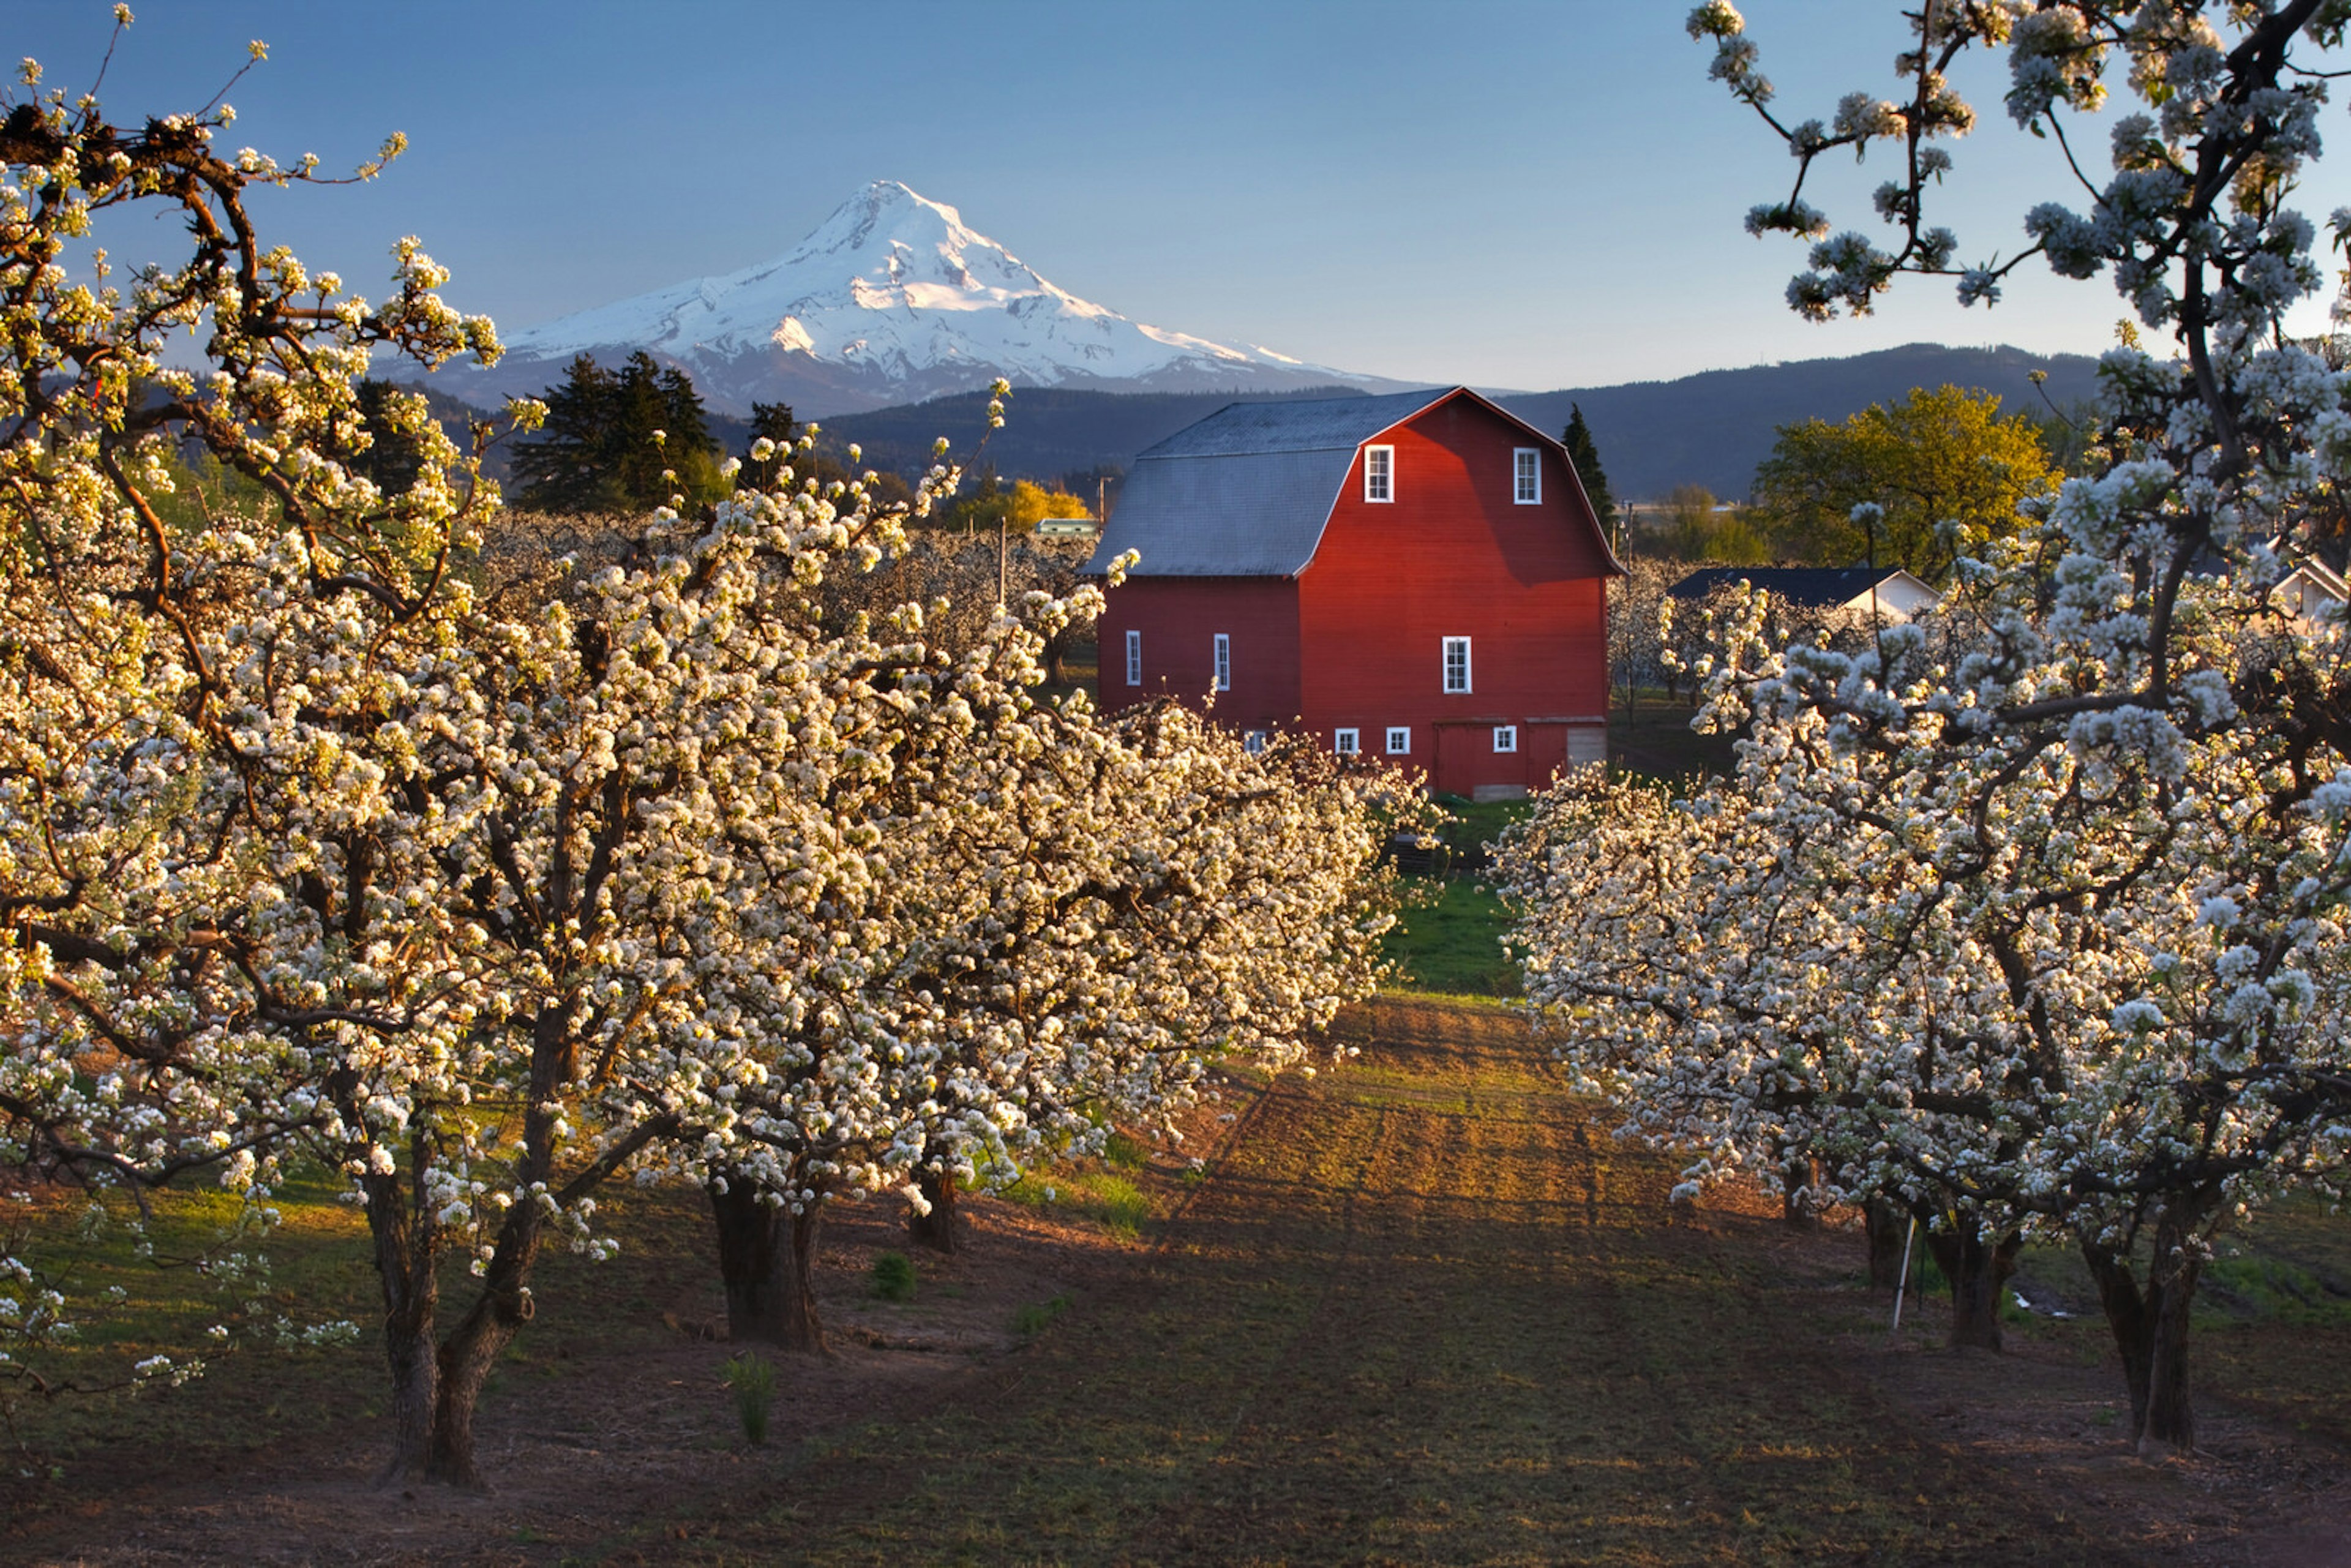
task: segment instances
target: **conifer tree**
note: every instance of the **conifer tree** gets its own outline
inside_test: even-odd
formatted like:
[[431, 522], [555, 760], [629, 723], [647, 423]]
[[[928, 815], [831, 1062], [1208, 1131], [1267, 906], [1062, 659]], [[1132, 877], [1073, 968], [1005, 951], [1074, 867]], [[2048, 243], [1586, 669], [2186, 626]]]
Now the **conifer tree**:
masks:
[[610, 433], [618, 391], [618, 378], [583, 352], [569, 363], [562, 385], [549, 388], [542, 397], [548, 412], [536, 439], [517, 444], [513, 459], [519, 484], [517, 501], [524, 507], [559, 513], [614, 511], [620, 509], [619, 491], [610, 466]]
[[1571, 404], [1571, 419], [1562, 435], [1562, 443], [1603, 529], [1607, 528], [1616, 507], [1594, 443], [1579, 405]]
[[583, 353], [568, 367], [565, 383], [545, 393], [549, 414], [538, 438], [517, 448], [515, 466], [523, 485], [517, 500], [525, 507], [549, 511], [619, 513], [651, 510], [682, 493], [690, 503], [714, 502], [726, 489], [718, 472], [718, 447], [709, 432], [707, 416], [690, 378], [674, 369], [664, 370], [641, 350], [617, 372], [604, 370]]

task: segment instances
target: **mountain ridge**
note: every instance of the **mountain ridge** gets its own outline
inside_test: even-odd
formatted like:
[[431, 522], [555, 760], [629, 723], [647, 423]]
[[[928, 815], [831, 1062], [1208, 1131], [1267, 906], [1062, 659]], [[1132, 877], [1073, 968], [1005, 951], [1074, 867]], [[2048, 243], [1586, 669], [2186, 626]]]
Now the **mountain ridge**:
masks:
[[[1572, 406], [1582, 406], [1613, 487], [1623, 499], [1655, 500], [1677, 485], [1698, 484], [1724, 497], [1744, 497], [1780, 426], [1813, 417], [1834, 422], [1918, 388], [1951, 384], [2000, 395], [2003, 411], [2046, 418], [2088, 399], [2095, 388], [2095, 360], [2081, 355], [2038, 355], [2012, 346], [1962, 348], [1920, 343], [1855, 355], [1702, 371], [1674, 379], [1531, 392], [1488, 392], [1503, 407], [1553, 436], [1565, 428]], [[1238, 399], [1223, 393], [1124, 393], [1015, 387], [1005, 428], [990, 435], [981, 459], [1004, 475], [1048, 479], [1128, 464], [1139, 451]], [[970, 393], [820, 420], [826, 445], [861, 444], [866, 465], [915, 475], [928, 466], [933, 439], [946, 435], [967, 464], [986, 429], [985, 395]], [[1318, 395], [1345, 395], [1351, 389], [1332, 385]]]

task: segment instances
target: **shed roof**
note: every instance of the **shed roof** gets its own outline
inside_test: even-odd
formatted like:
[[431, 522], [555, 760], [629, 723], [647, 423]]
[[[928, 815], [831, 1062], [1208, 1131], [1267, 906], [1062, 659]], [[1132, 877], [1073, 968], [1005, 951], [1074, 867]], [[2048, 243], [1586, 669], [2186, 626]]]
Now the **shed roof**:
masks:
[[1139, 574], [1157, 576], [1295, 576], [1309, 564], [1361, 444], [1462, 390], [1458, 388], [1373, 396], [1230, 404], [1138, 455], [1088, 569], [1098, 572], [1128, 549], [1140, 552]]
[[1834, 609], [1907, 573], [1899, 568], [1772, 568], [1721, 567], [1701, 569], [1684, 577], [1668, 591], [1668, 597], [1685, 601], [1699, 599], [1719, 588], [1734, 585], [1742, 580], [1794, 605]]

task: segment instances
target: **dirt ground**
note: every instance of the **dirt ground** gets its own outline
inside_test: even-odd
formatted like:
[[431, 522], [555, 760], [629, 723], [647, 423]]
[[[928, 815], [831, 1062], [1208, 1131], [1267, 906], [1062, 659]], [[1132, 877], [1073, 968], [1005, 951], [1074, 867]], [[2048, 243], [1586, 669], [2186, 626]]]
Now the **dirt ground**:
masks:
[[893, 1305], [865, 1288], [872, 1257], [904, 1243], [888, 1209], [850, 1207], [828, 1229], [825, 1306], [838, 1354], [784, 1366], [768, 1445], [747, 1446], [719, 1379], [726, 1356], [705, 1263], [688, 1253], [627, 1305], [626, 1333], [590, 1335], [549, 1308], [481, 1416], [486, 1496], [376, 1487], [381, 1422], [234, 1455], [136, 1448], [65, 1489], [18, 1490], [5, 1560], [35, 1563], [2145, 1563], [2351, 1564], [2351, 1467], [2342, 1448], [2206, 1392], [2201, 1452], [2143, 1462], [2116, 1436], [2121, 1379], [2090, 1333], [2020, 1331], [2005, 1355], [1937, 1350], [1932, 1312], [1889, 1341], [1883, 1298], [1862, 1288], [1856, 1234], [1791, 1232], [1760, 1199], [1668, 1207], [1669, 1167], [1613, 1141], [1607, 1112], [1563, 1094], [1507, 1013], [1389, 1000], [1348, 1020], [1353, 1064], [1260, 1091], [1238, 1086], [1137, 1176], [1158, 1216], [1137, 1242], [1008, 1202], [974, 1201], [975, 1242], [954, 1259], [924, 1258], [917, 1299]]

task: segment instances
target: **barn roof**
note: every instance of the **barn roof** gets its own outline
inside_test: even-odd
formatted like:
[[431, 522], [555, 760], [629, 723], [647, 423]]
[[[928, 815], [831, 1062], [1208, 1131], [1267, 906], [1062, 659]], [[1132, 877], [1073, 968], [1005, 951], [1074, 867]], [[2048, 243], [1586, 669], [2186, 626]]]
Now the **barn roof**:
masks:
[[1906, 573], [1899, 568], [1773, 568], [1720, 567], [1701, 569], [1684, 577], [1668, 591], [1668, 597], [1684, 601], [1698, 600], [1717, 590], [1744, 580], [1795, 605], [1815, 608], [1833, 608], [1845, 603]]
[[1458, 388], [1372, 396], [1232, 404], [1144, 451], [1131, 467], [1089, 570], [1099, 571], [1128, 549], [1140, 551], [1139, 574], [1157, 576], [1293, 576], [1308, 566], [1361, 444], [1458, 392]]

